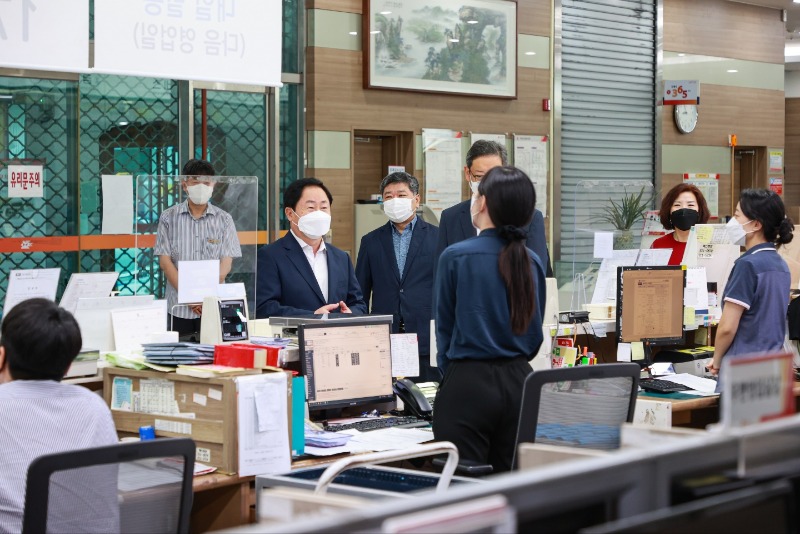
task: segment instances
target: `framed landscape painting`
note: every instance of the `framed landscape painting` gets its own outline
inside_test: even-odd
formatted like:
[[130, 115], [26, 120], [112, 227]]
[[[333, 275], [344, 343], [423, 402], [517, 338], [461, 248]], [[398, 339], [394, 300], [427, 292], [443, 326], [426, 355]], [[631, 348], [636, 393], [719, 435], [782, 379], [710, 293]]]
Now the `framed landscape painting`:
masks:
[[364, 84], [366, 88], [395, 89], [486, 96], [502, 98], [516, 98], [516, 56], [517, 42], [516, 1], [502, 0], [364, 0], [363, 32], [364, 52]]

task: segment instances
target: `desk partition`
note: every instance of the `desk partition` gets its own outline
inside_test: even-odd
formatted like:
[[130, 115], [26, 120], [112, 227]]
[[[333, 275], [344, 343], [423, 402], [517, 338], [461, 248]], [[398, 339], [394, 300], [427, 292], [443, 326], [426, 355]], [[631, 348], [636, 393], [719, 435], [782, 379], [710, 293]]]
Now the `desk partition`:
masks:
[[621, 450], [603, 457], [579, 459], [533, 470], [510, 473], [487, 478], [485, 483], [455, 487], [440, 495], [427, 495], [400, 501], [396, 499], [375, 502], [372, 506], [339, 512], [328, 516], [272, 526], [256, 525], [239, 528], [236, 532], [331, 532], [380, 531], [388, 519], [497, 495], [503, 496], [515, 515], [519, 532], [546, 525], [557, 525], [575, 530], [590, 526], [580, 518], [590, 518], [590, 512], [605, 509], [605, 522], [675, 505], [675, 493], [671, 490], [678, 481], [710, 475], [728, 477], [736, 475], [751, 476], [754, 483], [769, 476], [786, 475], [800, 476], [800, 463], [795, 459], [800, 439], [800, 415], [725, 433], [706, 432], [673, 441], [654, 435], [651, 447]]

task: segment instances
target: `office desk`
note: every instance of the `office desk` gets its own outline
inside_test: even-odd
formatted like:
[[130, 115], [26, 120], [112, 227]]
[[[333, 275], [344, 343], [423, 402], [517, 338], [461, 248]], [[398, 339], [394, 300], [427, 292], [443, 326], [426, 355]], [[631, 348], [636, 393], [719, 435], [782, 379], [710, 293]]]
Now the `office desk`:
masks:
[[194, 533], [211, 531], [243, 525], [251, 522], [251, 505], [255, 504], [252, 486], [255, 476], [242, 477], [218, 473], [213, 473], [195, 477], [193, 481], [193, 489], [194, 495], [190, 520], [190, 531]]
[[[679, 427], [704, 428], [708, 425], [719, 422], [720, 415], [719, 408], [720, 404], [719, 400], [719, 396], [711, 397], [700, 397], [689, 399], [675, 399], [664, 396], [652, 396], [639, 393], [642, 399], [650, 400], [667, 401], [672, 404], [672, 425]], [[794, 383], [793, 392], [795, 396], [796, 410], [800, 414], [800, 383]]]

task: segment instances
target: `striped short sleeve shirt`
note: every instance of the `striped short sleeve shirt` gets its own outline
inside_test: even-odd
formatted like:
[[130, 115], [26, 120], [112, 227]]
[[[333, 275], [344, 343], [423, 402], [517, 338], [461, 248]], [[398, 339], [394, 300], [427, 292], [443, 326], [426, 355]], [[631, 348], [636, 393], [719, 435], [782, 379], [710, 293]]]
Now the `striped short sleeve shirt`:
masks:
[[[236, 258], [242, 255], [234, 223], [230, 214], [210, 204], [202, 216], [195, 219], [189, 210], [187, 200], [164, 211], [160, 216], [154, 252], [156, 256], [168, 255], [177, 269], [179, 261], [189, 261], [219, 259], [227, 257]], [[177, 289], [167, 282], [166, 294], [168, 309], [174, 316], [187, 319], [193, 319], [199, 317], [187, 307], [178, 307], [173, 310], [173, 306], [177, 304]]]

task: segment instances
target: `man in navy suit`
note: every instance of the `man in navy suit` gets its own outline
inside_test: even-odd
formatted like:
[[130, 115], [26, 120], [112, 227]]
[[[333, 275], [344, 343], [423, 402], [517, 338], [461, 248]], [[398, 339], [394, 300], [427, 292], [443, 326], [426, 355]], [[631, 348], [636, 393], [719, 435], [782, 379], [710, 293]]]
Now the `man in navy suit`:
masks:
[[330, 230], [332, 195], [322, 182], [314, 178], [304, 178], [291, 183], [284, 192], [284, 212], [291, 225], [290, 231], [282, 238], [259, 249], [257, 260], [256, 318], [266, 318], [272, 316], [305, 316], [317, 314], [338, 313], [365, 314], [367, 309], [350, 260], [346, 253], [324, 242], [323, 237]]
[[431, 298], [433, 286], [433, 263], [438, 235], [438, 228], [417, 217], [416, 210], [420, 203], [419, 182], [414, 176], [404, 172], [394, 172], [385, 177], [380, 185], [384, 211], [390, 222], [367, 234], [362, 239], [356, 266], [356, 275], [367, 302], [371, 302], [371, 313], [394, 315], [393, 332], [398, 333], [417, 333], [420, 370], [419, 376], [413, 378], [418, 381], [438, 381], [442, 377], [437, 369], [429, 364], [430, 344]]
[[[472, 146], [467, 153], [464, 171], [465, 179], [470, 185], [473, 196], [477, 190], [478, 183], [487, 172], [494, 167], [507, 165], [507, 152], [504, 146], [496, 142], [485, 140], [478, 140]], [[440, 220], [438, 245], [435, 258], [437, 262], [444, 249], [453, 244], [477, 235], [477, 231], [472, 225], [470, 210], [472, 200], [466, 200], [443, 211]], [[526, 246], [537, 254], [545, 265], [547, 278], [553, 276], [545, 235], [543, 214], [535, 209], [528, 231]]]

